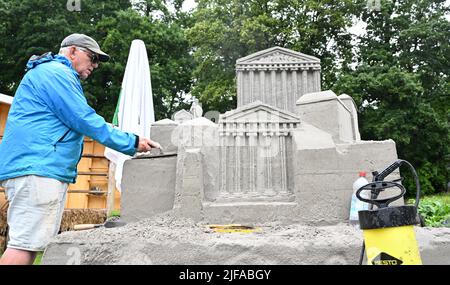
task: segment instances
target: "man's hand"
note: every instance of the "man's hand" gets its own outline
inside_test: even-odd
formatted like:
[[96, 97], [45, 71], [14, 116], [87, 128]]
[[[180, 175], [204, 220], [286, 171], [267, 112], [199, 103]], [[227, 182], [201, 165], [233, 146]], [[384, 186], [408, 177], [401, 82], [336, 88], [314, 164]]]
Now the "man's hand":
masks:
[[153, 148], [157, 148], [161, 149], [161, 145], [157, 142], [155, 142], [149, 139], [140, 137], [139, 140], [138, 149], [137, 147], [137, 152], [147, 152], [151, 150]]

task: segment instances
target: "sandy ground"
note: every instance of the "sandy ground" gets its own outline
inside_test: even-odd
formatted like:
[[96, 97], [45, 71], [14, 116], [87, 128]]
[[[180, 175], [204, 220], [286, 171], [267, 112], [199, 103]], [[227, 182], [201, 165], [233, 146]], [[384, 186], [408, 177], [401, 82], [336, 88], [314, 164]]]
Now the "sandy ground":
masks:
[[[362, 240], [362, 231], [356, 227], [346, 224], [319, 227], [296, 224], [287, 226], [275, 223], [249, 226], [260, 227], [259, 231], [251, 233], [217, 233], [210, 229], [207, 224], [194, 223], [188, 219], [177, 219], [167, 215], [161, 215], [154, 218], [130, 224], [117, 228], [105, 228], [76, 232], [67, 232], [60, 235], [50, 244], [44, 255], [42, 264], [251, 264], [358, 264]], [[450, 264], [450, 229], [415, 228], [424, 264]]]

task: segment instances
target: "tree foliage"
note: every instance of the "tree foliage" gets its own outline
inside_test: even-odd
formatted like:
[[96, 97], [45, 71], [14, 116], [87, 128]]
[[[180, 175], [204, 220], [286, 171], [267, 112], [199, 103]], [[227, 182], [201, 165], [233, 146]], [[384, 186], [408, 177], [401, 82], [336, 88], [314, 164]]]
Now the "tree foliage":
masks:
[[179, 103], [182, 96], [190, 90], [192, 61], [182, 27], [166, 8], [166, 2], [158, 0], [139, 1], [132, 7], [129, 1], [81, 0], [81, 11], [71, 11], [67, 9], [67, 0], [52, 1], [36, 0], [0, 0], [0, 17], [3, 21], [0, 25], [0, 67], [2, 71], [0, 78], [0, 92], [13, 95], [25, 71], [25, 64], [31, 55], [44, 53], [48, 51], [58, 53], [60, 43], [65, 36], [75, 32], [87, 34], [95, 38], [106, 52], [111, 55], [111, 61], [100, 66], [88, 80], [82, 82], [88, 102], [109, 121], [112, 119], [117, 101], [131, 43], [135, 38], [145, 41], [149, 58], [156, 116], [161, 119], [167, 117]]
[[351, 36], [346, 30], [351, 24], [353, 6], [352, 1], [314, 0], [299, 1], [295, 0], [252, 0], [248, 1], [228, 0], [199, 0], [197, 8], [193, 15], [193, 26], [187, 30], [187, 36], [193, 48], [196, 64], [194, 72], [195, 84], [193, 88], [193, 94], [201, 99], [204, 109], [208, 110], [212, 109], [222, 112], [236, 107], [235, 64], [237, 59], [258, 51], [275, 46], [279, 46], [293, 49], [321, 58], [322, 62], [323, 77], [325, 86], [332, 81], [339, 66], [347, 66], [351, 61]]
[[13, 94], [25, 71], [25, 65], [31, 55], [44, 53], [48, 51], [58, 52], [60, 44], [63, 38], [73, 32], [82, 32], [98, 38], [99, 34], [95, 26], [100, 19], [114, 14], [115, 11], [128, 8], [131, 5], [126, 1], [104, 1], [82, 0], [81, 12], [72, 12], [67, 9], [67, 1], [63, 0], [56, 1], [34, 0], [2, 0], [0, 3], [0, 17], [2, 21], [0, 33], [1, 40], [0, 47], [1, 54], [0, 59], [2, 74], [0, 78], [0, 90], [5, 93], [9, 94]]
[[[118, 11], [114, 16], [104, 18], [96, 26], [101, 30], [107, 31], [102, 46], [111, 53], [115, 55], [109, 63], [104, 64], [102, 72], [94, 75], [87, 91], [97, 95], [98, 107], [104, 114], [108, 114], [108, 118], [112, 118], [115, 106], [110, 104], [110, 100], [117, 102], [130, 44], [133, 39], [142, 39], [146, 44], [150, 66], [154, 106], [156, 117], [162, 119], [170, 116], [178, 105], [182, 103], [183, 95], [189, 92], [191, 84], [191, 71], [193, 63], [189, 54], [189, 48], [182, 29], [179, 25], [173, 22], [166, 22], [158, 20], [154, 20], [144, 17], [134, 10]], [[103, 92], [98, 88], [104, 88]]]
[[[363, 138], [377, 140], [391, 138], [395, 140], [399, 157], [410, 161], [418, 170], [424, 193], [431, 193], [444, 190], [450, 177], [448, 172], [450, 137], [449, 115], [450, 105], [449, 94], [450, 48], [449, 44], [450, 32], [450, 24], [448, 20], [448, 9], [442, 0], [426, 1], [416, 0], [382, 1], [380, 11], [371, 11], [364, 8], [365, 1], [360, 1], [361, 12], [360, 19], [367, 23], [367, 33], [358, 39], [357, 65], [355, 69], [341, 74], [333, 88], [339, 92], [351, 94], [360, 107], [361, 131]], [[411, 177], [406, 181], [409, 191], [415, 191]]]

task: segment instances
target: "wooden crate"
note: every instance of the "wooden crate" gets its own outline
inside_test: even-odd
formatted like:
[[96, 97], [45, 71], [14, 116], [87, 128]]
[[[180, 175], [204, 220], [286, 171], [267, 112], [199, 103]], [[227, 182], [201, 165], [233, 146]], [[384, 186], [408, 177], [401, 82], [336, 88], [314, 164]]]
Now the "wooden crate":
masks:
[[2, 103], [0, 103], [0, 134], [3, 135], [6, 123], [6, 120], [9, 112], [10, 106], [10, 105]]
[[[109, 160], [104, 157], [105, 146], [91, 139], [86, 137], [84, 141], [83, 155], [78, 165], [78, 174], [76, 184], [69, 184], [69, 190], [66, 208], [73, 209], [79, 208], [98, 209], [106, 209], [108, 184]], [[120, 210], [120, 194], [116, 189], [115, 198], [114, 209]], [[84, 192], [85, 193], [70, 193], [73, 192]]]
[[70, 191], [67, 195], [67, 198], [65, 208], [68, 209], [87, 209], [88, 207], [87, 194], [81, 193], [70, 193]]
[[0, 143], [3, 137], [7, 118], [10, 107], [10, 105], [2, 103], [0, 103]]
[[106, 196], [104, 195], [100, 196], [96, 194], [88, 194], [87, 199], [88, 197], [88, 208], [91, 209], [105, 209], [106, 207]]
[[6, 199], [5, 195], [3, 191], [4, 191], [4, 189], [0, 187], [0, 209], [2, 209], [6, 203], [7, 202]]
[[[3, 137], [6, 124], [6, 121], [10, 107], [10, 105], [9, 104], [1, 103], [0, 101], [0, 144]], [[0, 209], [6, 202], [5, 194], [3, 193], [4, 189], [0, 187]]]
[[[95, 209], [106, 208], [106, 204], [108, 187], [108, 182], [109, 162], [104, 156], [105, 146], [97, 142], [90, 138], [85, 137], [84, 142], [83, 154], [78, 166], [78, 175], [75, 184], [70, 184], [67, 196], [66, 208], [71, 209]], [[3, 136], [10, 105], [4, 103], [0, 103], [0, 143]], [[120, 210], [120, 193], [116, 190], [114, 196], [114, 209]], [[4, 193], [0, 192], [0, 206], [6, 201]], [[97, 190], [96, 195], [88, 192], [92, 190]], [[104, 193], [100, 195], [99, 191]], [[77, 193], [71, 193], [75, 191]]]

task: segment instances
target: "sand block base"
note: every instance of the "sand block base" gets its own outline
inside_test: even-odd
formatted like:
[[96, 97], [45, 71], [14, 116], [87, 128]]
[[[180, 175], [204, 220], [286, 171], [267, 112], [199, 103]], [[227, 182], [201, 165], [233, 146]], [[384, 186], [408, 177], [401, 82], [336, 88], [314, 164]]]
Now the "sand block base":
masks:
[[[217, 233], [210, 229], [207, 224], [195, 223], [188, 219], [178, 219], [159, 216], [151, 219], [129, 224], [123, 227], [106, 229], [102, 228], [80, 232], [67, 232], [57, 236], [44, 253], [42, 264], [106, 264], [110, 265], [123, 264], [185, 265], [189, 264], [206, 265], [282, 265], [286, 264], [303, 265], [337, 264], [342, 265], [358, 263], [362, 240], [362, 231], [354, 226], [346, 224], [319, 227], [296, 224], [287, 226], [275, 223], [256, 225], [261, 230], [251, 233]], [[415, 228], [423, 264], [450, 264], [450, 228], [420, 228]]]

